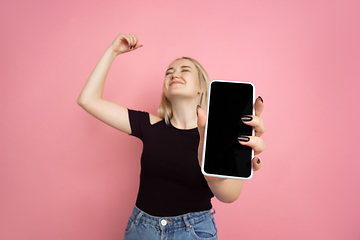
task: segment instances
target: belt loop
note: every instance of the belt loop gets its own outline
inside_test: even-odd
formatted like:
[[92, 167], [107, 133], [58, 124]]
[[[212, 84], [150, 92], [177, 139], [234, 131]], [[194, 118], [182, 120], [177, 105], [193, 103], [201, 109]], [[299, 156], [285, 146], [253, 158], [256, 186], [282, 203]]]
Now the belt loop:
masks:
[[186, 227], [186, 231], [189, 231], [191, 228], [192, 227], [188, 219], [187, 220], [187, 215], [183, 215], [183, 219], [185, 223]]
[[214, 215], [216, 212], [214, 208], [212, 208], [213, 212], [210, 214]]
[[134, 220], [135, 225], [138, 225], [139, 222], [141, 217], [142, 217], [143, 213], [141, 210], [140, 211], [136, 217], [135, 222]]

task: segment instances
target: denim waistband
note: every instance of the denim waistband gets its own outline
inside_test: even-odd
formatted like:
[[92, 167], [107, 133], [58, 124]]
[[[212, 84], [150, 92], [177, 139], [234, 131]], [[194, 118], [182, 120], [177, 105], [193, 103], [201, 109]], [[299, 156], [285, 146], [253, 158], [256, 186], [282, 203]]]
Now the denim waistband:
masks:
[[168, 217], [159, 217], [150, 215], [141, 210], [136, 206], [135, 206], [133, 210], [132, 216], [130, 218], [137, 226], [140, 221], [153, 226], [159, 228], [163, 230], [169, 228], [173, 228], [186, 226], [187, 229], [190, 229], [192, 224], [202, 221], [216, 213], [214, 209], [204, 211], [188, 213], [183, 215]]

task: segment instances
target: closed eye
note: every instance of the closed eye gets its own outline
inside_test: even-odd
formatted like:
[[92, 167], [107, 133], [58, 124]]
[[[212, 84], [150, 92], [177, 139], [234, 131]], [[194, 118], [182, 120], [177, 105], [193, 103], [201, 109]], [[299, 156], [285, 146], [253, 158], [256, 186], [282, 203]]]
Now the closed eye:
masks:
[[[191, 68], [190, 66], [181, 66], [180, 69], [181, 67], [181, 72], [190, 72]], [[172, 67], [168, 69], [165, 75], [166, 76], [173, 73], [171, 72], [174, 70]]]

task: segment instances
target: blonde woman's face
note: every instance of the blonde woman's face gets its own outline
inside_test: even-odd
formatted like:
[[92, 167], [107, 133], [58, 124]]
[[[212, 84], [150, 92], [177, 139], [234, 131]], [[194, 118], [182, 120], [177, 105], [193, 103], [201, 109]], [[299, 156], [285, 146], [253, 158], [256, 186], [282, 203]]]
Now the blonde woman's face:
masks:
[[194, 64], [190, 60], [184, 59], [178, 59], [171, 63], [168, 68], [165, 74], [164, 87], [164, 92], [166, 97], [171, 101], [177, 97], [192, 98], [197, 98], [201, 92], [201, 88], [197, 70]]

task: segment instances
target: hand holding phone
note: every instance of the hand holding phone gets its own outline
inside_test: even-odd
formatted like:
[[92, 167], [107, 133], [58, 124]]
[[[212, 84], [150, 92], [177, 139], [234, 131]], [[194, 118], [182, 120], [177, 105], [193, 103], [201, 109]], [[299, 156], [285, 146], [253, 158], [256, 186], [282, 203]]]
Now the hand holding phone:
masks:
[[238, 138], [245, 136], [253, 136], [254, 132], [251, 126], [245, 125], [241, 119], [244, 115], [254, 115], [254, 102], [255, 88], [253, 84], [245, 82], [239, 82], [215, 80], [210, 83], [207, 114], [208, 114], [205, 131], [203, 152], [202, 171], [204, 175], [214, 177], [231, 178], [247, 180], [251, 178], [253, 173], [252, 164], [252, 160], [254, 153], [251, 147], [242, 145], [238, 142]]

